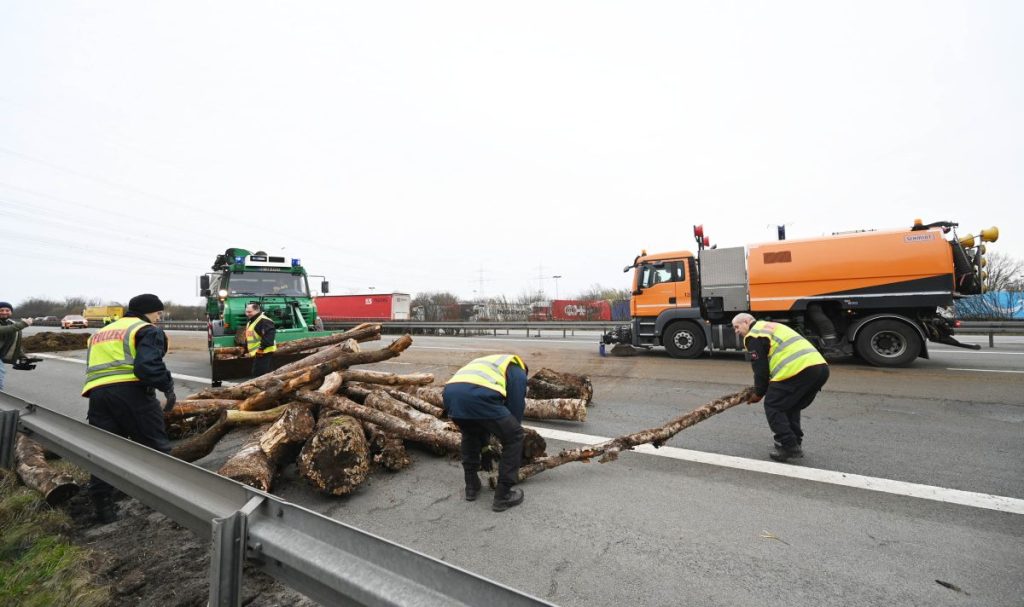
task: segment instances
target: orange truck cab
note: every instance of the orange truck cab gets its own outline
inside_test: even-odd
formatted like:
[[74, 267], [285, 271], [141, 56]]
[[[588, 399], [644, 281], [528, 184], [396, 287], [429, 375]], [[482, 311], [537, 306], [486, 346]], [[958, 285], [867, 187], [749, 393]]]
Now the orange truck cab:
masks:
[[884, 231], [869, 230], [727, 248], [710, 247], [701, 225], [694, 228], [698, 252], [682, 251], [654, 254], [641, 253], [624, 271], [633, 270], [631, 324], [614, 329], [603, 337], [603, 343], [625, 343], [640, 347], [664, 346], [671, 356], [690, 359], [709, 351], [742, 350], [730, 324], [736, 313], [747, 312], [760, 319], [784, 322], [805, 336], [827, 355], [856, 355], [877, 366], [906, 366], [919, 357], [928, 358], [927, 341], [972, 348], [955, 340], [948, 310], [956, 297], [982, 293], [986, 288], [985, 243], [998, 240], [998, 228], [983, 229], [980, 236], [957, 237], [954, 222], [937, 222], [925, 225], [918, 219], [910, 228]]

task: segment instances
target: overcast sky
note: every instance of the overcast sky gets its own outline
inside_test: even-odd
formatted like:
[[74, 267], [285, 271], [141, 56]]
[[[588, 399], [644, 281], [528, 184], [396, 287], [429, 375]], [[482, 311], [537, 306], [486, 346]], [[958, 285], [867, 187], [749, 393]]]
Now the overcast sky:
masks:
[[463, 297], [502, 294], [513, 297], [542, 286], [548, 296], [571, 296], [595, 284], [625, 289], [630, 277], [621, 271], [643, 247], [651, 251], [693, 248], [692, 224], [703, 224], [713, 243], [728, 247], [775, 238], [775, 225], [784, 223], [791, 238], [851, 230], [909, 226], [914, 219], [960, 221], [962, 233], [998, 224], [1003, 238], [989, 250], [1024, 258], [1024, 113], [1024, 3], [1018, 2], [442, 2], [49, 2], [0, 0], [0, 301], [76, 295], [122, 301], [144, 291], [184, 304], [197, 304], [196, 277], [208, 270], [216, 254], [234, 246], [299, 257], [312, 273], [328, 276], [334, 293], [451, 291]]

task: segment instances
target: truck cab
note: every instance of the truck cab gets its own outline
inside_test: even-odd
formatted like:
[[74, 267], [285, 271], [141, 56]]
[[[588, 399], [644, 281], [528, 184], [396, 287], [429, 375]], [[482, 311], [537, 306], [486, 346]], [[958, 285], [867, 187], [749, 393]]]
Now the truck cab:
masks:
[[699, 355], [704, 349], [706, 341], [699, 305], [699, 277], [694, 256], [690, 251], [685, 250], [649, 255], [644, 250], [625, 271], [634, 271], [630, 309], [633, 320], [630, 330], [635, 339], [629, 340], [640, 346], [664, 346], [672, 356], [689, 357]]

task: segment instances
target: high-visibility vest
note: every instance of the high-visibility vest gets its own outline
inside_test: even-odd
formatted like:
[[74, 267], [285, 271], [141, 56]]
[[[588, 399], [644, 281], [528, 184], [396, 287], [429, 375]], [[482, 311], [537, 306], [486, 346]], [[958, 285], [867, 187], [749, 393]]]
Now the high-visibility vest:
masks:
[[[253, 355], [259, 349], [262, 338], [255, 330], [256, 325], [262, 320], [271, 320], [262, 313], [246, 325], [245, 334], [248, 354]], [[270, 353], [276, 351], [276, 343], [262, 350], [266, 353]]]
[[518, 355], [504, 354], [506, 355], [491, 355], [475, 359], [457, 371], [454, 376], [445, 384], [460, 383], [466, 383], [478, 385], [499, 392], [503, 397], [507, 397], [506, 384], [506, 372], [509, 364], [515, 364], [526, 370], [526, 365]]
[[810, 366], [827, 364], [824, 358], [811, 343], [789, 327], [783, 324], [773, 322], [757, 321], [751, 327], [744, 339], [745, 348], [747, 339], [767, 337], [770, 341], [769, 358], [769, 373], [770, 381], [781, 381], [791, 378]]
[[134, 375], [134, 364], [136, 353], [135, 337], [138, 331], [151, 324], [136, 317], [126, 317], [111, 323], [93, 335], [88, 341], [86, 379], [81, 396], [87, 396], [92, 389], [109, 384], [141, 381]]

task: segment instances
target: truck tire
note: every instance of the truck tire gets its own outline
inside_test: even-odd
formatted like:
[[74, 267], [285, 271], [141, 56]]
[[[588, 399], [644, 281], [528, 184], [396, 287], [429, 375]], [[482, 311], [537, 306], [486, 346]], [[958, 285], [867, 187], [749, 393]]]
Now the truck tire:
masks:
[[704, 352], [706, 341], [702, 328], [692, 322], [678, 321], [669, 325], [662, 334], [662, 344], [672, 358], [697, 358]]
[[855, 342], [855, 347], [858, 355], [870, 364], [881, 367], [902, 367], [911, 364], [919, 355], [921, 348], [920, 337], [912, 327], [900, 321], [884, 319], [871, 322], [860, 329]]

